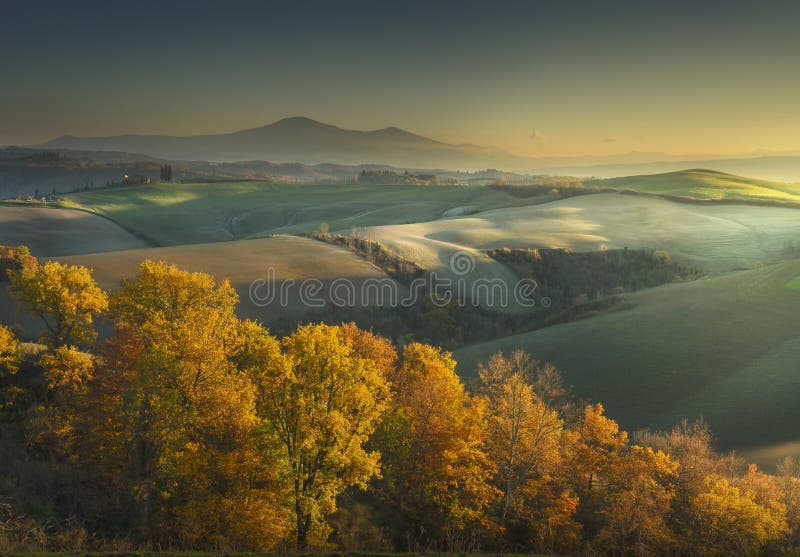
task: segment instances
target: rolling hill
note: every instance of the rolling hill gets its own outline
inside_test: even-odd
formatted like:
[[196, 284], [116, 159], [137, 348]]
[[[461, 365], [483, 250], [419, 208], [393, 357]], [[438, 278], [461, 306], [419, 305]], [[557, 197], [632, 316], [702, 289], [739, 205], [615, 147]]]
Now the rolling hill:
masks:
[[366, 234], [430, 268], [447, 265], [448, 254], [461, 249], [472, 252], [479, 266], [484, 259], [477, 251], [504, 247], [533, 248], [567, 248], [577, 251], [593, 251], [606, 248], [659, 249], [668, 251], [676, 261], [709, 272], [723, 272], [776, 262], [800, 249], [800, 210], [792, 208], [751, 206], [731, 204], [705, 204], [680, 203], [653, 197], [624, 195], [611, 193], [581, 196], [543, 204], [492, 209], [459, 217], [409, 224], [369, 227]]
[[[499, 247], [566, 248], [580, 251], [630, 247], [668, 250], [677, 261], [711, 272], [721, 272], [774, 262], [800, 249], [800, 221], [797, 208], [715, 204], [679, 203], [654, 197], [613, 194], [587, 195], [546, 203], [547, 198], [521, 198], [487, 187], [458, 187], [303, 185], [240, 182], [207, 184], [179, 184], [132, 187], [67, 195], [68, 203], [107, 217], [161, 245], [173, 245], [225, 241], [270, 235], [303, 233], [325, 225], [332, 231], [348, 233], [354, 228], [432, 270], [446, 268], [450, 255], [457, 251], [471, 251], [478, 264], [497, 265], [477, 251]], [[728, 190], [783, 195], [782, 190], [717, 173], [702, 172], [699, 178], [689, 173], [635, 179], [644, 192], [679, 191], [681, 196], [702, 195], [706, 188], [719, 198], [728, 195]], [[714, 185], [708, 178], [718, 178], [722, 184]]]
[[535, 167], [540, 172], [556, 175], [608, 178], [679, 171], [688, 168], [709, 168], [738, 175], [757, 176], [771, 180], [800, 182], [800, 156], [796, 153], [774, 154], [757, 156], [721, 157], [689, 157], [669, 158], [660, 153], [654, 153], [649, 156], [649, 161], [617, 161], [593, 162], [587, 161], [565, 164], [560, 162]]
[[589, 181], [584, 184], [588, 187], [608, 187], [648, 194], [688, 199], [716, 201], [735, 201], [800, 203], [800, 184], [794, 184], [744, 177], [708, 169], [691, 169], [667, 173], [631, 176]]
[[299, 318], [308, 313], [313, 313], [313, 308], [302, 304], [299, 296], [299, 287], [290, 289], [286, 305], [282, 306], [278, 297], [270, 305], [260, 306], [249, 298], [249, 289], [252, 282], [259, 279], [268, 279], [268, 269], [274, 270], [275, 288], [288, 279], [299, 282], [309, 278], [321, 281], [323, 288], [319, 295], [329, 301], [328, 290], [331, 280], [344, 277], [357, 285], [369, 278], [391, 280], [379, 269], [348, 250], [307, 238], [292, 236], [273, 236], [275, 237], [219, 243], [137, 249], [78, 255], [57, 258], [60, 262], [81, 265], [93, 269], [95, 278], [104, 289], [113, 290], [118, 288], [121, 278], [135, 275], [139, 263], [145, 259], [168, 262], [187, 270], [205, 272], [220, 280], [228, 277], [241, 298], [237, 311], [241, 317], [257, 319], [270, 324], [278, 319]]
[[538, 200], [517, 198], [507, 193], [484, 187], [442, 186], [431, 187], [415, 186], [327, 185], [272, 184], [260, 182], [235, 182], [231, 183], [165, 184], [76, 193], [66, 196], [67, 203], [111, 218], [126, 227], [140, 232], [161, 245], [171, 245], [232, 240], [277, 233], [295, 233], [313, 230], [324, 223], [332, 230], [349, 230], [353, 227], [435, 220], [453, 210], [475, 210], [530, 204]]
[[4, 245], [27, 245], [36, 257], [50, 257], [141, 248], [150, 245], [147, 241], [123, 229], [113, 221], [88, 212], [48, 207], [30, 206], [0, 206], [0, 242]]
[[603, 402], [609, 414], [620, 420], [624, 428], [669, 428], [683, 418], [705, 417], [723, 447], [746, 447], [758, 439], [760, 444], [782, 443], [799, 439], [797, 425], [800, 421], [800, 374], [796, 365], [800, 357], [800, 332], [796, 327], [800, 306], [800, 290], [788, 286], [800, 276], [800, 260], [763, 268], [646, 290], [629, 296], [636, 307], [467, 347], [455, 352], [460, 375], [474, 378], [476, 364], [496, 352], [524, 348], [542, 360], [557, 363], [578, 394]]

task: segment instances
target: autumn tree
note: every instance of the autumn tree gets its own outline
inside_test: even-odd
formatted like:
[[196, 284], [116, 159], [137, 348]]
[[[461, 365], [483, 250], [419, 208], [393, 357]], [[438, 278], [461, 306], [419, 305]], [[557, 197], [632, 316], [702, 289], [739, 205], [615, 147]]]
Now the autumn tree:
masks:
[[719, 456], [714, 448], [713, 438], [708, 424], [702, 420], [694, 422], [683, 420], [669, 432], [637, 431], [634, 437], [637, 443], [665, 452], [674, 460], [680, 464], [681, 472], [678, 484], [679, 491], [695, 495], [702, 488], [705, 478], [709, 475], [719, 471]]
[[[533, 509], [525, 503], [527, 499], [537, 499], [535, 491], [546, 489], [561, 462], [562, 430], [563, 424], [556, 411], [550, 408], [535, 392], [531, 383], [534, 377], [533, 361], [526, 352], [516, 351], [508, 358], [499, 353], [491, 357], [486, 365], [478, 365], [478, 373], [481, 380], [480, 396], [486, 401], [488, 430], [487, 443], [489, 454], [497, 468], [496, 477], [497, 485], [503, 494], [500, 509], [500, 525], [505, 527], [509, 518], [534, 517]], [[542, 493], [538, 494], [539, 503], [544, 498]]]
[[260, 363], [251, 366], [253, 379], [257, 387], [257, 412], [269, 426], [280, 445], [285, 459], [295, 518], [295, 533], [298, 547], [305, 548], [311, 544], [324, 542], [329, 531], [324, 519], [336, 509], [336, 497], [346, 488], [353, 485], [365, 488], [369, 479], [380, 474], [380, 453], [364, 448], [379, 418], [387, 407], [390, 394], [385, 370], [379, 361], [361, 355], [359, 350], [368, 350], [366, 345], [356, 346], [354, 340], [361, 335], [352, 329], [325, 325], [310, 325], [301, 327], [280, 342], [280, 348], [266, 337], [260, 338]]
[[16, 298], [24, 309], [39, 318], [44, 324], [46, 331], [43, 335], [43, 341], [54, 349], [69, 343], [74, 344], [89, 344], [96, 338], [97, 334], [93, 326], [93, 318], [107, 309], [108, 303], [107, 295], [96, 284], [89, 269], [80, 266], [64, 265], [54, 261], [49, 261], [41, 266], [25, 266], [15, 271], [9, 271], [10, 285], [9, 290]]
[[[695, 422], [683, 420], [668, 432], [639, 431], [634, 435], [637, 443], [668, 454], [671, 459], [679, 465], [679, 472], [674, 478], [675, 493], [671, 505], [670, 521], [672, 531], [681, 533], [690, 531], [695, 509], [693, 500], [706, 489], [706, 478], [713, 475], [731, 478], [740, 474], [738, 459], [733, 455], [722, 455], [715, 450], [713, 436], [707, 423], [701, 419]], [[681, 553], [690, 552], [695, 549], [689, 536], [681, 535], [675, 537], [675, 549]]]
[[[82, 510], [80, 502], [82, 470], [86, 468], [76, 450], [79, 431], [76, 427], [87, 382], [92, 376], [93, 357], [67, 345], [48, 350], [40, 346], [33, 346], [25, 351], [25, 357], [12, 365], [12, 369], [19, 363], [17, 374], [9, 375], [0, 370], [0, 402], [6, 411], [0, 414], [0, 476], [14, 482], [5, 481], [0, 489], [0, 498], [20, 509], [28, 509], [33, 528], [37, 518], [44, 521], [57, 517], [77, 516]], [[0, 336], [5, 337], [4, 329], [0, 327]]]
[[606, 474], [601, 515], [603, 524], [598, 534], [598, 543], [615, 554], [644, 556], [668, 552], [675, 542], [675, 536], [670, 527], [669, 520], [672, 500], [675, 494], [674, 482], [678, 474], [678, 464], [661, 451], [655, 451], [651, 448], [634, 445], [622, 455], [610, 461]]
[[565, 386], [561, 373], [555, 365], [537, 360], [527, 351], [520, 349], [515, 349], [507, 355], [499, 352], [491, 356], [486, 365], [479, 363], [479, 372], [503, 375], [519, 374], [531, 386], [539, 399], [549, 408], [553, 410], [562, 410], [568, 404], [568, 400], [571, 396], [571, 390]]
[[603, 488], [608, 482], [611, 471], [621, 453], [628, 446], [628, 437], [626, 432], [620, 430], [617, 422], [605, 416], [603, 405], [599, 404], [587, 405], [580, 420], [567, 436], [566, 461], [570, 482], [580, 501], [577, 517], [584, 527], [584, 537], [591, 538], [595, 536], [602, 522]]
[[628, 443], [628, 437], [626, 431], [620, 431], [618, 424], [613, 420], [605, 416], [602, 404], [597, 404], [585, 406], [583, 418], [575, 431], [571, 432], [572, 439], [570, 445], [571, 463], [577, 490], [582, 501], [591, 501], [597, 482], [604, 482], [602, 474], [618, 456], [620, 452]]
[[43, 376], [48, 390], [58, 397], [63, 398], [72, 393], [85, 392], [92, 377], [94, 364], [90, 355], [79, 351], [74, 346], [61, 346], [45, 353], [39, 358], [39, 365], [43, 371]]
[[[234, 531], [241, 533], [240, 522], [247, 516], [259, 536], [277, 534], [268, 540], [260, 536], [249, 549], [270, 549], [280, 540], [279, 527], [268, 494], [270, 466], [257, 453], [255, 437], [259, 420], [255, 412], [255, 389], [249, 377], [239, 372], [235, 360], [242, 347], [241, 325], [234, 313], [237, 296], [227, 281], [217, 282], [207, 274], [186, 272], [170, 265], [145, 260], [134, 279], [124, 281], [121, 290], [112, 298], [111, 313], [117, 320], [130, 326], [141, 347], [130, 392], [122, 398], [130, 456], [128, 473], [136, 510], [136, 524], [152, 539], [167, 542], [178, 539], [186, 543], [233, 543]], [[203, 511], [209, 507], [228, 510], [217, 514]]]
[[19, 366], [20, 354], [18, 341], [10, 329], [4, 326], [0, 325], [0, 378], [12, 375], [16, 373]]
[[800, 546], [800, 461], [795, 457], [786, 457], [778, 464], [777, 471], [777, 480], [779, 484], [782, 501], [786, 508], [787, 523], [789, 530], [789, 537], [787, 541], [791, 547], [796, 547]]
[[396, 367], [398, 359], [397, 351], [393, 344], [385, 338], [372, 332], [360, 328], [353, 323], [345, 323], [339, 326], [339, 333], [352, 348], [359, 357], [371, 360], [378, 368], [380, 372], [387, 378], [392, 376]]
[[0, 411], [8, 409], [12, 407], [20, 392], [19, 388], [12, 383], [12, 378], [17, 372], [19, 368], [20, 358], [19, 343], [13, 333], [6, 327], [0, 325]]
[[17, 271], [24, 268], [32, 268], [38, 266], [38, 262], [36, 258], [30, 254], [30, 249], [26, 246], [10, 246], [0, 245], [0, 282], [9, 282], [9, 272]]
[[75, 449], [82, 467], [92, 480], [83, 487], [81, 501], [87, 523], [102, 531], [111, 532], [123, 531], [129, 524], [130, 496], [131, 487], [129, 481], [131, 437], [130, 421], [124, 412], [130, 408], [127, 398], [135, 394], [134, 383], [137, 378], [137, 366], [144, 346], [135, 328], [125, 323], [118, 323], [115, 328], [114, 333], [100, 345], [91, 379], [88, 383], [86, 395], [79, 401], [74, 424], [77, 435]]
[[490, 483], [494, 470], [486, 451], [486, 405], [482, 399], [471, 399], [455, 372], [455, 362], [450, 354], [428, 345], [413, 343], [405, 346], [401, 363], [392, 378], [394, 396], [392, 409], [384, 418], [377, 442], [384, 458], [384, 479], [380, 487], [384, 500], [395, 507], [406, 522], [408, 539], [416, 543], [447, 546], [451, 549], [469, 547], [487, 524], [485, 511], [499, 493]]
[[39, 358], [37, 367], [41, 375], [42, 390], [36, 395], [36, 403], [29, 408], [27, 415], [27, 430], [28, 444], [30, 451], [47, 458], [73, 458], [76, 439], [75, 423], [79, 414], [80, 401], [85, 395], [94, 370], [94, 363], [91, 355], [78, 351], [75, 347], [63, 345], [43, 353]]
[[784, 507], [759, 504], [756, 500], [757, 494], [745, 485], [741, 487], [734, 486], [726, 479], [712, 474], [704, 482], [704, 489], [692, 501], [692, 510], [691, 535], [698, 552], [707, 555], [758, 555], [769, 543], [778, 541], [788, 532]]
[[786, 496], [791, 494], [783, 490], [787, 487], [778, 476], [765, 473], [758, 469], [757, 465], [751, 463], [747, 467], [746, 472], [734, 482], [736, 486], [756, 503], [765, 509], [773, 517], [781, 523], [782, 535], [778, 538], [772, 538], [768, 542], [774, 552], [776, 543], [779, 538], [782, 542], [786, 536], [792, 532], [788, 514], [788, 504], [792, 502], [790, 497]]

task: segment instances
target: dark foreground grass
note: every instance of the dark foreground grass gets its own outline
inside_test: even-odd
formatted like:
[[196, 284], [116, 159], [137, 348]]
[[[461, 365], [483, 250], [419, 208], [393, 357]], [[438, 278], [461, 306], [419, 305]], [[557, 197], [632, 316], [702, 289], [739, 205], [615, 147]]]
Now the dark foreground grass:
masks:
[[548, 557], [541, 554], [484, 553], [442, 553], [438, 552], [416, 553], [372, 553], [368, 552], [288, 553], [232, 552], [195, 552], [165, 551], [161, 552], [145, 551], [135, 551], [133, 552], [32, 552], [3, 554], [9, 557], [429, 557], [433, 556], [450, 557]]

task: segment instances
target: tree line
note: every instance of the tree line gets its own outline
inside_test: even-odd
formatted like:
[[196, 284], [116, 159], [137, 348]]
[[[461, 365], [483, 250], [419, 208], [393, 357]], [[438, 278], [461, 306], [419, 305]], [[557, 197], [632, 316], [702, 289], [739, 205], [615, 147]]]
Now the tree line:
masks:
[[[576, 401], [556, 368], [521, 351], [491, 356], [468, 385], [459, 376], [451, 353], [416, 341], [399, 348], [381, 336], [350, 324], [306, 324], [280, 339], [258, 323], [236, 317], [237, 295], [228, 282], [159, 262], [143, 261], [137, 273], [111, 295], [98, 287], [87, 268], [33, 260], [24, 249], [14, 249], [15, 264], [6, 265], [12, 295], [45, 325], [40, 344], [21, 343], [7, 326], [0, 331], [0, 551], [110, 549], [307, 550], [311, 548], [357, 551], [486, 551], [636, 555], [752, 555], [796, 552], [800, 546], [800, 464], [790, 459], [769, 475], [733, 456], [716, 453], [709, 429], [702, 423], [682, 423], [670, 432], [640, 432], [631, 437], [604, 413], [603, 405]], [[114, 333], [99, 343], [93, 321], [100, 315], [114, 323]]]
[[[380, 268], [394, 280], [413, 289], [414, 281], [423, 280], [423, 295], [409, 304], [353, 308], [331, 306], [307, 312], [304, 319], [330, 322], [353, 321], [361, 326], [375, 330], [390, 338], [422, 341], [451, 349], [471, 343], [481, 342], [529, 331], [556, 323], [569, 322], [590, 314], [631, 307], [624, 294], [664, 284], [696, 280], [704, 272], [675, 263], [667, 252], [659, 250], [607, 249], [596, 252], [574, 252], [568, 249], [520, 249], [498, 248], [486, 250], [487, 255], [511, 268], [517, 277], [535, 280], [537, 302], [547, 297], [548, 305], [520, 313], [501, 312], [473, 303], [461, 303], [454, 299], [449, 303], [431, 298], [431, 275], [412, 259], [405, 257], [381, 242], [371, 239], [355, 228], [348, 234], [329, 233], [327, 224], [322, 223], [317, 231], [307, 234], [312, 238], [346, 248]], [[296, 323], [287, 317], [273, 322], [273, 331], [290, 333]]]

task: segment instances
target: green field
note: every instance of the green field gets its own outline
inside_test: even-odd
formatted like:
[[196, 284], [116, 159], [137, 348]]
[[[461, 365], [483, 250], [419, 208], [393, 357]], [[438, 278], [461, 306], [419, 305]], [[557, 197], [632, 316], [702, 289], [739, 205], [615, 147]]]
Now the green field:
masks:
[[[507, 269], [481, 254], [479, 250], [501, 247], [565, 247], [580, 251], [622, 247], [664, 249], [682, 262], [710, 272], [747, 268], [780, 260], [800, 242], [800, 220], [795, 209], [736, 205], [697, 205], [650, 198], [610, 194], [587, 195], [544, 204], [540, 198], [520, 199], [488, 187], [267, 184], [262, 182], [236, 182], [228, 183], [182, 184], [133, 187], [69, 195], [67, 203], [104, 215], [162, 246], [214, 242], [276, 234], [310, 231], [325, 223], [331, 231], [349, 232], [353, 227], [368, 227], [363, 233], [385, 244], [428, 269], [446, 271], [452, 254], [462, 250], [474, 255], [477, 270], [470, 278], [496, 277], [515, 280]], [[659, 176], [659, 183], [679, 182], [673, 189], [682, 189], [692, 171]], [[703, 173], [704, 176], [728, 176], [717, 173]]]
[[705, 417], [724, 447], [736, 447], [787, 442], [800, 439], [800, 368], [800, 327], [800, 291], [785, 288], [786, 282], [800, 275], [800, 261], [791, 261], [768, 267], [651, 289], [629, 296], [636, 307], [464, 348], [455, 352], [461, 375], [474, 378], [476, 364], [498, 350], [524, 348], [542, 360], [555, 362], [580, 395], [603, 402], [609, 413], [628, 428], [669, 428], [683, 418]]
[[334, 230], [376, 225], [427, 221], [437, 219], [448, 213], [478, 210], [535, 203], [533, 199], [523, 200], [491, 188], [458, 186], [403, 186], [275, 184], [260, 182], [233, 182], [227, 183], [178, 184], [131, 187], [68, 195], [65, 203], [109, 217], [128, 228], [145, 234], [161, 245], [173, 245], [234, 240], [275, 233], [295, 233], [314, 230], [324, 223]]
[[632, 176], [589, 181], [584, 184], [588, 187], [608, 187], [631, 190], [646, 194], [673, 196], [703, 200], [754, 201], [761, 202], [766, 201], [777, 202], [800, 203], [800, 184], [791, 184], [743, 177], [705, 169], [688, 170], [661, 174]]
[[800, 290], [800, 276], [797, 276], [792, 279], [788, 282], [786, 283], [786, 287], [791, 290]]

